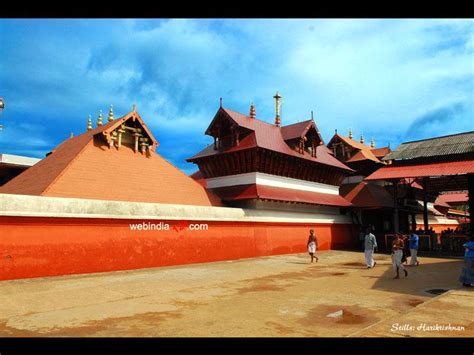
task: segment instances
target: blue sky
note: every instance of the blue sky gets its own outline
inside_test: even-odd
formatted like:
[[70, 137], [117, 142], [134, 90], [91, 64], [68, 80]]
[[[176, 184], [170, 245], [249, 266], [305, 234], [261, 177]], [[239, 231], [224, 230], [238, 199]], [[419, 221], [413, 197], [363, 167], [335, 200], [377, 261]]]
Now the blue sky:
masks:
[[363, 134], [367, 143], [373, 135], [377, 147], [391, 144], [392, 148], [405, 141], [474, 130], [474, 20], [246, 20], [172, 19], [166, 20], [134, 19], [14, 20], [0, 20], [0, 96], [5, 98], [6, 108], [0, 115], [0, 123], [6, 127], [0, 133], [0, 153], [42, 157], [72, 133], [76, 135], [85, 132], [88, 114], [92, 115], [94, 126], [100, 108], [107, 117], [108, 105], [114, 104], [115, 118], [132, 110], [133, 103], [160, 143], [157, 152], [187, 173], [195, 171], [195, 166], [184, 161], [213, 141], [204, 132], [218, 108], [221, 96], [225, 107], [247, 114], [251, 103], [255, 103], [258, 118], [273, 123], [275, 112], [273, 95], [278, 90], [282, 96], [282, 125], [289, 124], [310, 118], [311, 109], [326, 144], [336, 130], [345, 135], [351, 126], [356, 138]]

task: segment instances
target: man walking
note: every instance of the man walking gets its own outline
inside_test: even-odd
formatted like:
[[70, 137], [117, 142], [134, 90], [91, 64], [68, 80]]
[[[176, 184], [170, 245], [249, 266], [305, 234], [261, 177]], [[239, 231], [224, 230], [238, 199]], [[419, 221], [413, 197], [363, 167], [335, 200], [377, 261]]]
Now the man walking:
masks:
[[365, 257], [367, 268], [371, 268], [375, 267], [376, 263], [373, 258], [374, 249], [377, 248], [377, 244], [375, 236], [371, 233], [371, 228], [367, 228], [366, 230], [365, 239]]
[[393, 267], [396, 272], [396, 277], [395, 275], [394, 279], [399, 279], [399, 269], [401, 269], [405, 272], [405, 277], [409, 276], [407, 271], [404, 267], [402, 261], [404, 244], [399, 233], [397, 233], [395, 237], [395, 239], [392, 244], [392, 263]]
[[417, 253], [419, 245], [419, 236], [414, 232], [416, 231], [412, 230], [410, 236], [409, 241], [410, 257], [411, 255], [410, 264], [412, 266], [417, 266], [419, 265], [419, 261], [417, 259]]

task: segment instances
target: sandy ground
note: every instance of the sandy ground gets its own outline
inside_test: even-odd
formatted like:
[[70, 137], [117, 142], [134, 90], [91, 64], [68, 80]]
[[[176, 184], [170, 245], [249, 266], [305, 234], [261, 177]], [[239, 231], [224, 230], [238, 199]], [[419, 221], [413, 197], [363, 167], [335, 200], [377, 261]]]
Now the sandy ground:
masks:
[[[294, 337], [389, 336], [474, 337], [474, 291], [462, 287], [457, 280], [462, 266], [462, 259], [420, 258], [422, 264], [418, 267], [409, 267], [409, 277], [395, 280], [389, 255], [376, 254], [377, 266], [373, 269], [365, 269], [363, 252], [330, 251], [320, 253], [320, 262], [311, 264], [306, 253], [183, 266], [106, 273], [18, 280], [0, 282], [0, 337], [70, 336], [75, 337], [228, 337]], [[445, 289], [450, 291], [440, 295], [428, 294], [427, 289]], [[449, 324], [453, 329], [445, 329]]]

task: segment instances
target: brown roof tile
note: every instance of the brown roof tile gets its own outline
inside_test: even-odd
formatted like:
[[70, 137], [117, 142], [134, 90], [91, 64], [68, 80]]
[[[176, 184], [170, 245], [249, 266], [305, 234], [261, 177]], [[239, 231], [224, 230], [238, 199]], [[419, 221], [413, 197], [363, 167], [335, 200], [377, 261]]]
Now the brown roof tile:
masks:
[[[242, 127], [246, 128], [254, 132], [252, 132], [240, 142], [238, 146], [234, 146], [222, 152], [214, 149], [212, 145], [207, 147], [186, 161], [192, 161], [201, 157], [220, 154], [257, 147], [263, 148], [284, 154], [304, 159], [331, 166], [348, 171], [354, 171], [332, 156], [324, 145], [319, 145], [317, 148], [316, 158], [307, 153], [301, 154], [293, 150], [287, 145], [283, 136], [281, 128], [255, 118], [251, 118], [242, 114], [225, 108], [220, 108], [213, 121], [213, 122], [221, 111]], [[209, 128], [206, 132], [209, 133]]]
[[4, 193], [94, 199], [128, 201], [213, 206], [222, 206], [220, 199], [152, 150], [147, 154], [135, 153], [131, 147], [123, 146], [118, 150], [114, 147], [110, 149], [106, 143], [96, 137], [124, 120], [118, 119], [103, 126], [66, 140], [56, 148], [54, 152], [0, 188], [0, 193]]
[[373, 184], [369, 184], [365, 182], [361, 182], [347, 194], [345, 195], [345, 199], [351, 202], [354, 206], [358, 207], [371, 208], [393, 208], [393, 199], [390, 193], [382, 186], [377, 185]]

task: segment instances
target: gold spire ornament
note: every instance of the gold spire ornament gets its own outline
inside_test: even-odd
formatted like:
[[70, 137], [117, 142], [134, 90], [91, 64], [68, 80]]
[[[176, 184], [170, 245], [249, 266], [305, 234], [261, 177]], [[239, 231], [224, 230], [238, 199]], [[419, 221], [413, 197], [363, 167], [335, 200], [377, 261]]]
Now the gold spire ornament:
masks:
[[102, 110], [100, 110], [99, 113], [97, 125], [98, 127], [103, 125], [102, 120]]
[[353, 136], [352, 128], [349, 128], [349, 135], [348, 136], [350, 140], [351, 138], [352, 140]]
[[256, 117], [256, 112], [255, 107], [253, 102], [250, 107], [250, 118], [255, 119]]
[[110, 105], [108, 118], [108, 122], [110, 122], [114, 120], [113, 115], [113, 105]]
[[374, 138], [372, 136], [371, 139], [370, 146], [372, 149], [375, 148]]
[[87, 125], [87, 129], [88, 131], [92, 130], [92, 124], [91, 115], [89, 115]]
[[275, 98], [276, 102], [276, 113], [275, 124], [278, 128], [279, 127], [281, 122], [280, 117], [280, 99], [282, 98], [277, 91], [275, 96], [272, 98]]

